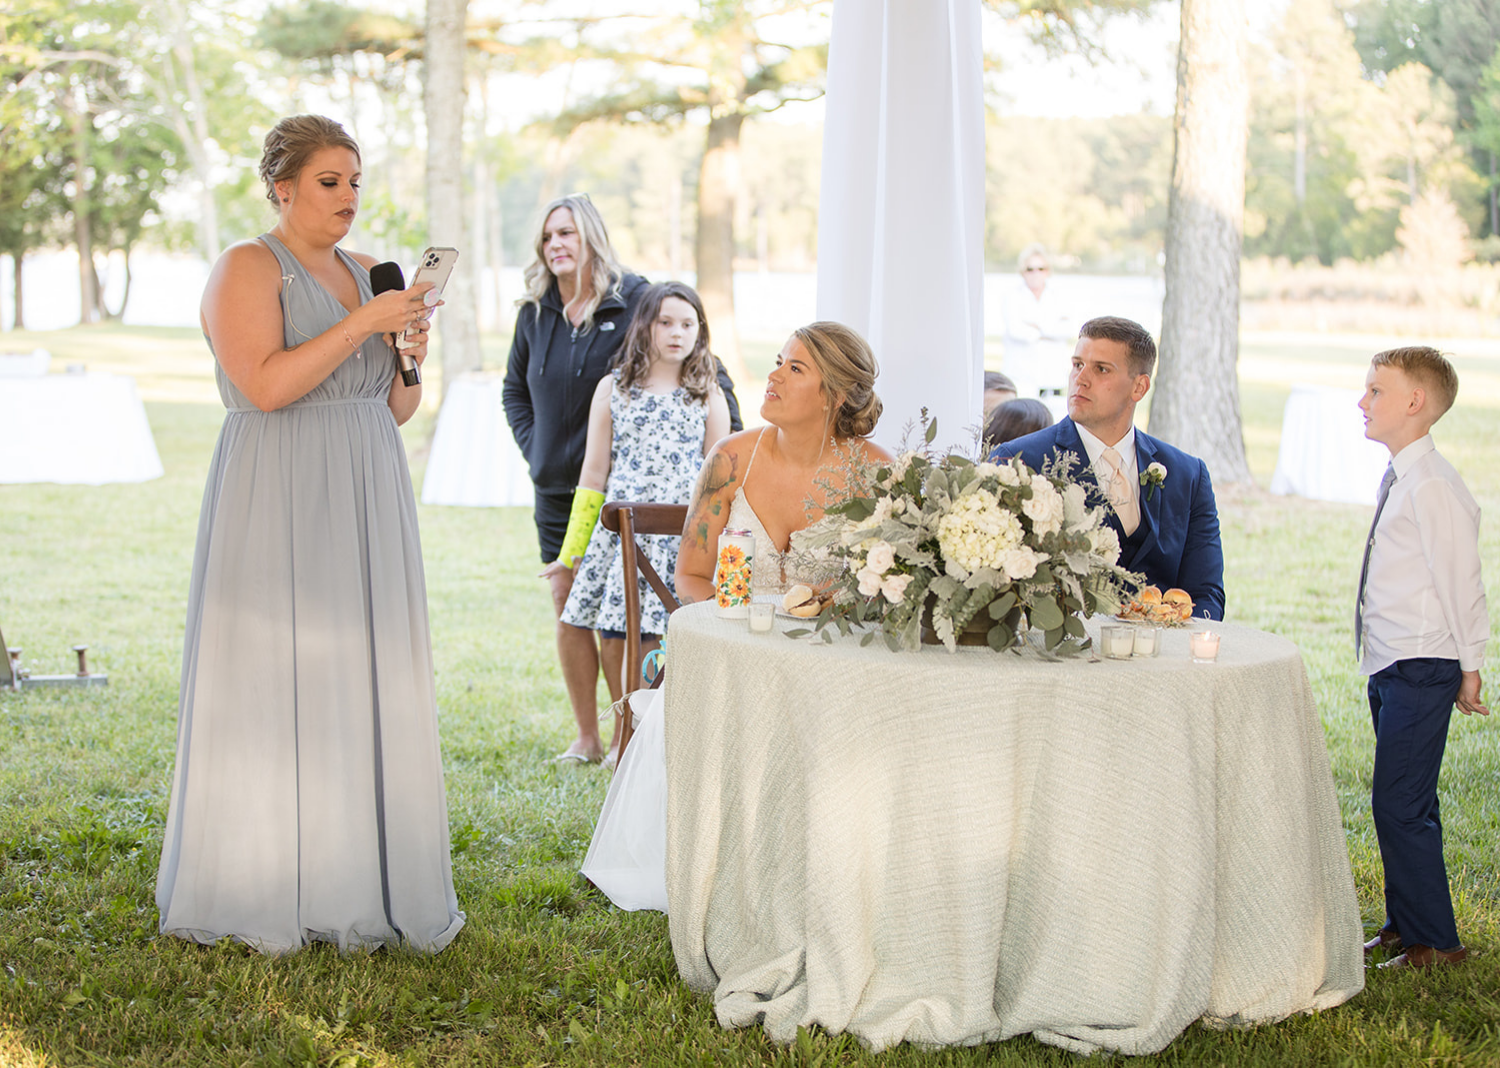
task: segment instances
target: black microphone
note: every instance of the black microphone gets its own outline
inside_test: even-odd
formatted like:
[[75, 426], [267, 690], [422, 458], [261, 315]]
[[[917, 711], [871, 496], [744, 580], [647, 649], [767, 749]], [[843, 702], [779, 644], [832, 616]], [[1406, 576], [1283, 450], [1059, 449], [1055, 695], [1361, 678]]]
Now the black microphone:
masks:
[[[401, 290], [405, 288], [404, 275], [400, 266], [394, 262], [382, 262], [370, 268], [370, 278], [373, 294], [377, 296], [389, 290]], [[420, 369], [413, 358], [396, 348], [403, 384], [408, 387], [415, 386], [421, 382]]]

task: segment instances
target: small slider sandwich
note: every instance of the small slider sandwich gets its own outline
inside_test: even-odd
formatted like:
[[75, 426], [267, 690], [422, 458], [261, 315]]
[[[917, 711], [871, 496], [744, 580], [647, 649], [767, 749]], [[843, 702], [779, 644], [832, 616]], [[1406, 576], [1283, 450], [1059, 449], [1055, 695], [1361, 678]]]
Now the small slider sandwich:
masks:
[[1155, 585], [1148, 585], [1141, 588], [1134, 600], [1123, 608], [1120, 617], [1127, 620], [1144, 621], [1169, 625], [1188, 621], [1192, 618], [1194, 603], [1186, 591], [1176, 588], [1169, 589], [1164, 593]]
[[832, 603], [834, 596], [832, 590], [816, 591], [804, 584], [796, 584], [788, 590], [783, 599], [783, 609], [792, 616], [804, 618], [811, 618], [820, 614], [823, 609]]

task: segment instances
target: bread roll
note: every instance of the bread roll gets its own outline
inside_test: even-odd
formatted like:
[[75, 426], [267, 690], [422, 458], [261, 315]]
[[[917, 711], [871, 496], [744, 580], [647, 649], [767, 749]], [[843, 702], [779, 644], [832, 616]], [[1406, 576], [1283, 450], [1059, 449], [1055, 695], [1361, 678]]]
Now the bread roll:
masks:
[[783, 609], [794, 614], [796, 609], [814, 598], [814, 591], [808, 586], [804, 584], [794, 584], [786, 593], [783, 598]]

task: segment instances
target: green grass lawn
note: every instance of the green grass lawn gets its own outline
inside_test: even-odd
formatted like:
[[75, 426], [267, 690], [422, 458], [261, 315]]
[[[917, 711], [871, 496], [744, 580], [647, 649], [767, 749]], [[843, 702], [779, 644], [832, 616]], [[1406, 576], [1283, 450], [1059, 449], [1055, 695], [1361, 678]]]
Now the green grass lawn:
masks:
[[[968, 1050], [864, 1052], [853, 1039], [810, 1033], [788, 1048], [773, 1047], [759, 1030], [721, 1031], [710, 1003], [679, 984], [662, 915], [619, 913], [575, 875], [608, 783], [606, 772], [550, 763], [571, 735], [529, 513], [515, 509], [421, 509], [458, 894], [469, 924], [449, 949], [433, 959], [395, 952], [345, 958], [323, 945], [277, 961], [232, 944], [209, 949], [157, 937], [154, 883], [172, 763], [184, 606], [203, 479], [221, 416], [202, 339], [190, 332], [109, 327], [5, 339], [21, 348], [44, 343], [58, 360], [137, 375], [167, 474], [140, 486], [0, 486], [0, 623], [35, 671], [69, 671], [72, 643], [88, 642], [94, 667], [111, 675], [107, 689], [0, 695], [0, 1065], [253, 1065], [320, 1066], [577, 1064], [1068, 1065], [1076, 1058], [1027, 1038]], [[1447, 848], [1461, 931], [1477, 956], [1462, 968], [1429, 977], [1370, 973], [1368, 990], [1340, 1009], [1235, 1033], [1192, 1027], [1153, 1061], [1176, 1065], [1500, 1065], [1500, 724], [1455, 716], [1442, 785]], [[1379, 861], [1367, 807], [1372, 737], [1350, 646], [1350, 605], [1371, 510], [1225, 488], [1220, 495], [1231, 619], [1285, 634], [1301, 645], [1325, 727], [1366, 926], [1381, 919]], [[1250, 464], [1263, 486], [1274, 464], [1282, 405], [1292, 380], [1358, 385], [1373, 345], [1356, 340], [1247, 338], [1242, 386]], [[1492, 605], [1498, 605], [1500, 485], [1500, 362], [1481, 352], [1459, 359], [1465, 394], [1435, 435], [1491, 516], [1483, 536]], [[425, 409], [405, 432], [418, 481], [433, 412]]]

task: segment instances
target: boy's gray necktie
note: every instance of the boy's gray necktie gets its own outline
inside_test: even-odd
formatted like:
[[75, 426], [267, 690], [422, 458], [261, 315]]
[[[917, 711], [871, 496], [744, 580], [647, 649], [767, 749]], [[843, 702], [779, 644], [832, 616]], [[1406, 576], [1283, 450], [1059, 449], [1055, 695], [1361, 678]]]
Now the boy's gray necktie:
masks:
[[1396, 478], [1393, 466], [1388, 464], [1381, 481], [1377, 497], [1376, 507], [1369, 534], [1365, 544], [1357, 597], [1355, 622], [1356, 660], [1362, 657], [1362, 639], [1363, 605], [1367, 582], [1370, 558], [1375, 536], [1375, 530], [1388, 497], [1390, 489]]

